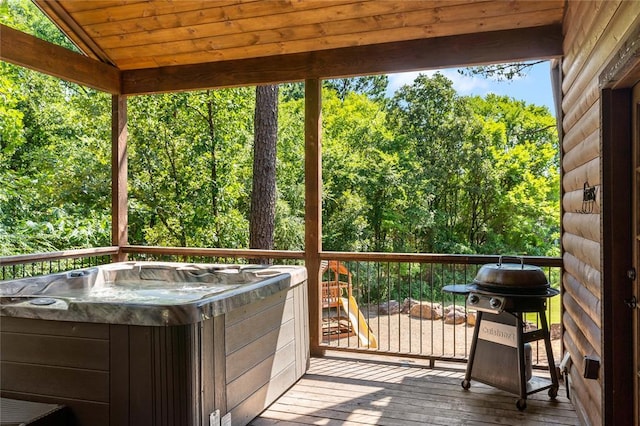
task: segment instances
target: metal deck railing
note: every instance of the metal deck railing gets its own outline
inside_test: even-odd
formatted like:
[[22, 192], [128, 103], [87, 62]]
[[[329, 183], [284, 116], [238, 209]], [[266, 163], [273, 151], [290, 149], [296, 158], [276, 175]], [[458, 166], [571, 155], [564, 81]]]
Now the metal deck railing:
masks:
[[[325, 252], [321, 254], [328, 264], [340, 265], [341, 269], [337, 278], [333, 268], [326, 268], [322, 282], [322, 286], [334, 285], [336, 281], [341, 283], [341, 295], [343, 299], [350, 299], [352, 303], [328, 303], [327, 292], [323, 291], [323, 346], [332, 349], [359, 352], [372, 352], [449, 361], [466, 361], [471, 343], [476, 312], [466, 307], [466, 297], [443, 292], [442, 287], [452, 284], [470, 284], [481, 265], [499, 261], [497, 256], [419, 255], [356, 253], [341, 253], [334, 255]], [[561, 321], [560, 297], [547, 303], [547, 318], [551, 328], [554, 350], [554, 359], [561, 359], [560, 325]], [[560, 288], [562, 262], [561, 258], [525, 257], [524, 263], [540, 266], [545, 272], [552, 287]], [[533, 346], [533, 363], [538, 366], [547, 366], [546, 353], [543, 342], [535, 342]], [[526, 315], [529, 327], [541, 327], [536, 313]]]
[[[322, 279], [322, 347], [343, 351], [362, 352], [429, 359], [433, 362], [439, 360], [464, 362], [467, 358], [473, 333], [474, 312], [466, 307], [465, 298], [441, 291], [443, 286], [451, 284], [466, 284], [472, 281], [481, 265], [498, 261], [498, 256], [475, 256], [461, 255], [321, 252], [323, 272]], [[284, 251], [126, 246], [121, 248], [109, 247], [27, 255], [0, 257], [0, 280], [6, 280], [72, 270], [110, 263], [113, 256], [126, 252], [128, 260], [148, 260], [177, 262], [243, 264], [249, 263], [304, 264], [304, 252]], [[547, 317], [550, 325], [555, 359], [561, 359], [560, 300], [548, 300]], [[558, 288], [561, 284], [562, 258], [525, 257], [523, 262], [543, 267], [552, 286]], [[546, 358], [543, 344], [533, 343], [533, 365], [546, 367]], [[534, 314], [527, 318], [531, 326], [539, 326], [539, 318]], [[330, 287], [334, 284], [338, 287], [333, 297], [343, 299], [330, 301], [331, 294]]]

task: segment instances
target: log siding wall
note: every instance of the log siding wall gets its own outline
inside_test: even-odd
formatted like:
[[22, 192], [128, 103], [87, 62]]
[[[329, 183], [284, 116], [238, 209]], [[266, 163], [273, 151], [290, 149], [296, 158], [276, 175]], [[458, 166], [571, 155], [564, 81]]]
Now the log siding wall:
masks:
[[[564, 288], [563, 299], [564, 347], [571, 355], [572, 363], [570, 370], [572, 399], [583, 424], [603, 425], [603, 374], [596, 380], [583, 378], [584, 355], [603, 356], [602, 296], [603, 292], [603, 241], [601, 221], [602, 180], [601, 95], [599, 77], [631, 29], [635, 26], [640, 14], [640, 2], [615, 0], [603, 2], [569, 1], [564, 26], [564, 58], [562, 64], [562, 120], [563, 214], [563, 257], [565, 268], [563, 279]], [[597, 188], [597, 199], [588, 214], [582, 211], [582, 195], [585, 182]]]

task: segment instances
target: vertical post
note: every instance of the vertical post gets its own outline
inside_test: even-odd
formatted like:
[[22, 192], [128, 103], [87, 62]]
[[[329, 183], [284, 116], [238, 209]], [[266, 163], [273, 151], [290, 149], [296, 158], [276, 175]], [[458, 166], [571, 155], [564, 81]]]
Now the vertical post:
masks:
[[[556, 59], [551, 61], [551, 79], [553, 95], [555, 105], [556, 121], [558, 136], [559, 164], [563, 165], [564, 152], [563, 145], [564, 131], [563, 126], [564, 114], [562, 108], [563, 93], [562, 89], [563, 75], [561, 59]], [[564, 167], [560, 167], [560, 197], [559, 201], [560, 221], [560, 235], [564, 237], [565, 233], [564, 221], [565, 211], [563, 201], [566, 192], [563, 185], [564, 177]], [[564, 275], [565, 271], [564, 266], [561, 266], [559, 283], [561, 292], [560, 299], [564, 294]], [[561, 335], [564, 336], [564, 329], [565, 325], [563, 320], [565, 311], [565, 305], [561, 301], [560, 305], [561, 331]], [[567, 350], [563, 337], [560, 340], [560, 354], [564, 354]], [[562, 239], [560, 237], [560, 257], [564, 257], [565, 252]]]
[[322, 249], [321, 198], [322, 173], [321, 160], [321, 81], [317, 79], [310, 79], [305, 81], [305, 262], [308, 273], [309, 303], [310, 351], [311, 355], [322, 356], [323, 352], [320, 346], [322, 336], [321, 324], [320, 253]]
[[[112, 245], [121, 247], [128, 244], [127, 180], [127, 96], [119, 95], [112, 95], [112, 157], [111, 161], [112, 167], [112, 204], [111, 208], [112, 216]], [[119, 253], [113, 257], [113, 261], [122, 261], [126, 260], [126, 254]]]

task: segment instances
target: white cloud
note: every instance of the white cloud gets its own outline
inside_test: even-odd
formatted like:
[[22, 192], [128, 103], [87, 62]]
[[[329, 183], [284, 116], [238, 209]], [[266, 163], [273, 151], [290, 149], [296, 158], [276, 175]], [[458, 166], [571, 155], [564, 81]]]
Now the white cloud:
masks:
[[[390, 96], [403, 86], [412, 84], [415, 79], [421, 72], [407, 72], [403, 73], [389, 74], [389, 83], [387, 88], [387, 92]], [[429, 73], [427, 70], [425, 74]]]
[[490, 90], [489, 82], [485, 79], [478, 77], [473, 77], [462, 75], [455, 69], [447, 69], [443, 70], [433, 70], [392, 74], [389, 75], [389, 83], [387, 92], [390, 97], [400, 88], [405, 85], [409, 85], [413, 83], [415, 79], [420, 73], [430, 77], [439, 72], [452, 81], [454, 89], [461, 95], [468, 95], [482, 93], [488, 93]]
[[485, 78], [474, 76], [461, 75], [457, 70], [446, 70], [442, 73], [453, 82], [453, 86], [457, 93], [461, 95], [473, 95], [481, 93], [488, 93], [490, 89], [490, 84]]

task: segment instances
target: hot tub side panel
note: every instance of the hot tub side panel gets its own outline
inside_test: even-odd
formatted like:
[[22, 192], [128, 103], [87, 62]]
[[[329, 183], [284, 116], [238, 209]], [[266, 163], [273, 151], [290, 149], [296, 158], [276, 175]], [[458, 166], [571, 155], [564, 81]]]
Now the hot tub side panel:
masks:
[[[209, 411], [205, 413], [202, 400], [210, 395], [199, 393], [203, 375], [213, 383], [218, 382], [215, 371], [208, 369], [210, 364], [200, 363], [200, 358], [215, 357], [211, 352], [215, 335], [211, 334], [208, 348], [202, 348], [201, 331], [205, 326], [200, 323], [181, 326], [161, 327], [117, 325], [51, 321], [20, 318], [2, 317], [0, 325], [0, 393], [3, 397], [67, 405], [71, 409], [73, 424], [92, 426], [201, 425], [208, 424], [208, 414], [216, 404], [215, 395], [210, 398]], [[222, 317], [206, 321], [212, 325]], [[225, 333], [219, 333], [217, 338], [223, 338]]]
[[264, 410], [299, 379], [307, 371], [309, 364], [309, 341], [306, 281], [298, 285], [220, 315], [189, 326], [151, 327], [113, 326], [111, 334], [112, 359], [111, 425], [210, 425], [210, 415], [216, 411], [233, 425], [245, 425]]
[[0, 393], [2, 397], [28, 400], [38, 402], [62, 404], [70, 406], [76, 424], [84, 425], [109, 426], [110, 372], [110, 360], [109, 325], [52, 321], [45, 321], [33, 319], [2, 317], [0, 321]]
[[309, 363], [309, 334], [307, 316], [307, 287], [305, 282], [297, 286], [250, 305], [232, 311], [226, 315], [225, 326], [226, 402], [232, 425], [245, 425], [271, 404], [300, 378], [307, 371]]
[[229, 416], [233, 425], [244, 425], [266, 408], [307, 371], [309, 361], [306, 281], [298, 285], [235, 309], [227, 313], [192, 324], [165, 327], [103, 324], [6, 317], [0, 318], [0, 394], [4, 397], [68, 405], [74, 417], [74, 424], [96, 426], [209, 425], [209, 415], [219, 409], [220, 417]]
[[110, 425], [134, 426], [171, 425], [197, 425], [201, 422], [200, 397], [201, 366], [199, 361], [200, 351], [200, 323], [182, 326], [162, 327], [113, 325], [110, 329]]

